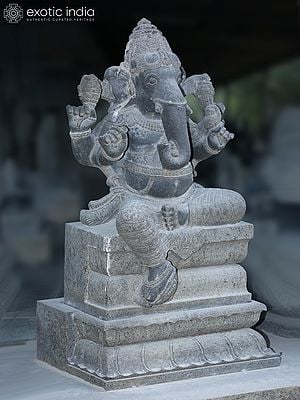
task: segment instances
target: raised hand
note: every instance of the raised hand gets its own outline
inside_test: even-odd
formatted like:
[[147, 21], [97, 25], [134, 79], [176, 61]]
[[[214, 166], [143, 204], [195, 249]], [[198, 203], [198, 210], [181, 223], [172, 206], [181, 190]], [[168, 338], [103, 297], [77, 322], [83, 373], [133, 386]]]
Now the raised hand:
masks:
[[94, 125], [97, 119], [95, 109], [90, 108], [86, 105], [80, 106], [72, 106], [68, 105], [66, 108], [66, 112], [67, 112], [70, 130], [72, 132], [78, 133], [83, 132], [89, 129], [93, 125]]
[[215, 150], [220, 150], [224, 148], [228, 142], [230, 140], [234, 138], [234, 134], [227, 131], [224, 125], [224, 121], [222, 118], [222, 111], [219, 106], [215, 104], [211, 104], [206, 107], [204, 111], [205, 115], [203, 120], [204, 126], [208, 133], [208, 142], [211, 148]]
[[211, 148], [215, 150], [221, 150], [225, 147], [229, 140], [230, 140], [234, 138], [234, 134], [227, 131], [225, 127], [223, 127], [216, 133], [211, 131], [208, 137], [208, 141]]

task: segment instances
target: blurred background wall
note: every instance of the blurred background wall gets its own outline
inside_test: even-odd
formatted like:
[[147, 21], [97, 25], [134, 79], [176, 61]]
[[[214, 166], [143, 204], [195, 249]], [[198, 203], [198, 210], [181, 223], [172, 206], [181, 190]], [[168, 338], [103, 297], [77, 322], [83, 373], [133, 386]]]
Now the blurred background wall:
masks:
[[[94, 73], [101, 79], [106, 68], [121, 63], [128, 36], [140, 18], [147, 17], [164, 33], [174, 51], [179, 57], [188, 75], [206, 72], [211, 76], [217, 90], [217, 98], [225, 103], [227, 127], [237, 136], [219, 156], [201, 163], [198, 168], [198, 181], [208, 186], [229, 188], [242, 192], [248, 203], [246, 220], [255, 224], [256, 236], [250, 246], [249, 256], [244, 264], [249, 275], [249, 286], [256, 299], [264, 301], [270, 310], [263, 324], [268, 329], [285, 336], [300, 336], [300, 118], [300, 61], [299, 4], [294, 0], [271, 0], [244, 2], [237, 0], [191, 0], [187, 2], [173, 0], [131, 1], [18, 1], [23, 8], [59, 7], [71, 6], [77, 8], [84, 6], [95, 9], [94, 22], [28, 22], [23, 19], [17, 24], [10, 24], [1, 17], [0, 30], [1, 49], [0, 78], [1, 92], [0, 115], [0, 343], [30, 339], [35, 336], [35, 305], [37, 299], [63, 296], [63, 260], [64, 226], [66, 222], [78, 220], [80, 209], [86, 207], [87, 201], [103, 196], [107, 191], [104, 178], [97, 170], [81, 166], [72, 158], [65, 109], [66, 104], [79, 105], [76, 87], [84, 73]], [[100, 103], [97, 117], [104, 115], [107, 105]]]

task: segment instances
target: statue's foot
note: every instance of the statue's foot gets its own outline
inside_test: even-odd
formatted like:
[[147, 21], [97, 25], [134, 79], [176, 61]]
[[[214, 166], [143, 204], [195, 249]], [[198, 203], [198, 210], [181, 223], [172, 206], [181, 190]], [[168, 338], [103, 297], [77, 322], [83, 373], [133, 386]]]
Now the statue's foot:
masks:
[[103, 207], [99, 207], [97, 208], [86, 210], [81, 210], [80, 213], [80, 222], [85, 225], [92, 226], [94, 226], [102, 224], [106, 222], [110, 219], [111, 215], [104, 212], [107, 210], [103, 210]]
[[146, 279], [143, 283], [140, 289], [139, 296], [139, 303], [146, 307], [150, 307], [154, 305], [162, 304], [166, 302], [172, 298], [176, 291], [178, 282], [177, 273], [176, 269], [169, 261], [165, 261], [164, 263], [158, 266], [149, 268], [148, 275]]
[[88, 208], [91, 209], [95, 209], [102, 206], [103, 202], [103, 200], [101, 199], [97, 199], [99, 200], [91, 200], [88, 204]]
[[122, 191], [121, 189], [113, 188], [110, 193], [101, 198], [97, 200], [92, 200], [88, 203], [88, 207], [90, 211], [91, 210], [98, 209], [102, 207], [106, 207], [107, 205], [111, 205], [117, 202], [120, 202], [120, 199]]
[[85, 225], [92, 226], [97, 225], [101, 223], [101, 219], [100, 219], [97, 211], [99, 211], [96, 209], [92, 209], [94, 210], [81, 210], [80, 213], [80, 222], [84, 224]]
[[118, 192], [113, 192], [98, 200], [93, 201], [89, 202], [89, 210], [81, 210], [80, 215], [80, 221], [85, 225], [93, 226], [102, 224], [107, 222], [116, 216], [120, 206], [121, 198], [121, 194]]

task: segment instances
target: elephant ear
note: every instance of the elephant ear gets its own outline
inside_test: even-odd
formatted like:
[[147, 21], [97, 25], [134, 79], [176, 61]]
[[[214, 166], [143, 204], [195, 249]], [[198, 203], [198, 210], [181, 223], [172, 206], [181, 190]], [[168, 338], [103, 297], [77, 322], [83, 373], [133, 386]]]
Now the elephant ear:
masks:
[[102, 90], [101, 99], [108, 101], [110, 103], [112, 103], [116, 101], [115, 97], [113, 93], [112, 88], [109, 82], [105, 79], [102, 82]]
[[204, 73], [199, 75], [194, 75], [185, 79], [181, 86], [186, 96], [187, 95], [193, 95], [198, 98], [201, 104], [204, 107], [209, 104], [213, 103], [215, 91], [210, 78], [208, 74]]
[[188, 94], [185, 98], [186, 98], [187, 104], [187, 109], [188, 117], [196, 124], [200, 122], [204, 115], [204, 111], [203, 110], [200, 106], [198, 99], [192, 94]]
[[105, 71], [103, 80], [102, 85], [103, 87], [102, 98], [110, 103], [118, 103], [123, 100], [120, 98], [116, 98], [111, 82], [119, 82], [124, 81], [127, 85], [127, 90], [123, 94], [129, 99], [125, 102], [127, 103], [131, 98], [135, 97], [135, 88], [131, 76], [130, 72], [124, 66], [122, 62], [120, 66], [111, 66]]
[[204, 73], [199, 75], [194, 75], [184, 80], [181, 86], [186, 98], [188, 106], [189, 116], [193, 122], [198, 123], [202, 119], [204, 111], [207, 106], [214, 104], [214, 97], [215, 91], [210, 78], [208, 74]]

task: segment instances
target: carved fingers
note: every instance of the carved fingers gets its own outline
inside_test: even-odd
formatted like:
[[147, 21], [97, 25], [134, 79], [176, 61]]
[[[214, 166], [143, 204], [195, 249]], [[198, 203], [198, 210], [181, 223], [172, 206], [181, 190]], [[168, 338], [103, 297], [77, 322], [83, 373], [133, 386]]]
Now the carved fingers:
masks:
[[127, 147], [128, 142], [127, 135], [127, 129], [122, 129], [120, 128], [118, 129], [113, 128], [108, 130], [105, 134], [101, 135], [98, 140], [107, 155], [114, 158], [117, 157], [121, 156], [126, 149]]
[[95, 124], [97, 118], [96, 114], [95, 109], [91, 108], [86, 105], [80, 106], [73, 106], [67, 105], [66, 110], [68, 118], [70, 130], [73, 132], [80, 132], [85, 131]]
[[219, 134], [227, 143], [228, 141], [234, 138], [234, 134], [229, 132], [224, 126], [220, 131]]
[[225, 127], [225, 123], [222, 117], [222, 109], [216, 104], [212, 104], [208, 106], [204, 109], [205, 114], [203, 122], [205, 128], [208, 133], [208, 142], [211, 148], [215, 150], [220, 150], [224, 148], [228, 142], [230, 140], [234, 138], [234, 134], [229, 132]]
[[118, 145], [119, 141], [120, 143], [122, 139], [121, 133], [117, 131], [110, 131], [104, 135], [103, 139], [103, 143], [106, 145], [115, 146], [113, 145]]
[[215, 150], [221, 150], [225, 147], [229, 140], [233, 139], [234, 138], [234, 134], [227, 131], [225, 127], [222, 127], [220, 131], [216, 133], [212, 132], [208, 135], [208, 142], [211, 148]]

